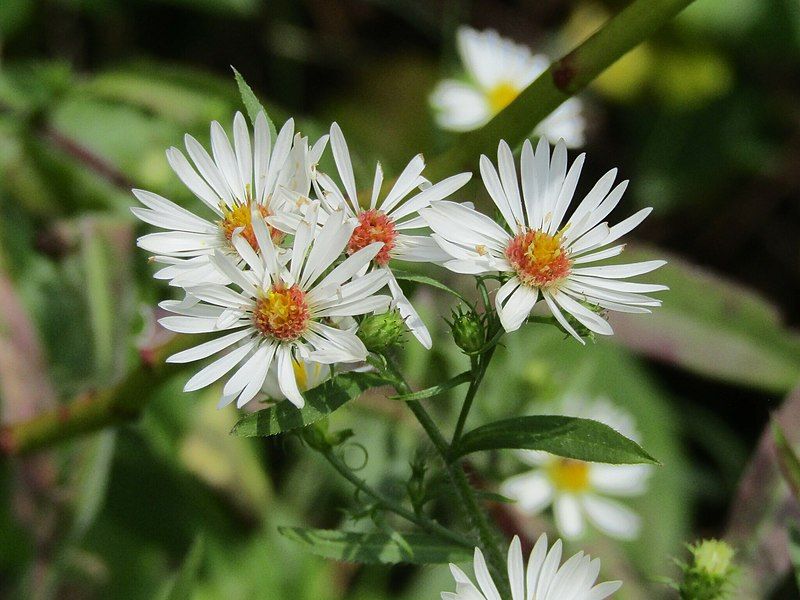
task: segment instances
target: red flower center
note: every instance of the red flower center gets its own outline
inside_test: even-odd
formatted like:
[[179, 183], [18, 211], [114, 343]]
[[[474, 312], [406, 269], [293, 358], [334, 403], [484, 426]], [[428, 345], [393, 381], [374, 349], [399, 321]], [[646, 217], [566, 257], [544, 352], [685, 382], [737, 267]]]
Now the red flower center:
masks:
[[568, 276], [571, 270], [571, 262], [562, 244], [562, 232], [552, 235], [539, 231], [532, 230], [517, 235], [509, 244], [506, 250], [506, 255], [510, 263], [517, 273], [518, 278], [525, 284], [536, 287], [546, 287], [554, 285]]
[[347, 247], [347, 253], [352, 254], [374, 242], [382, 242], [385, 244], [374, 259], [377, 264], [383, 266], [387, 264], [390, 258], [390, 251], [394, 248], [397, 235], [393, 221], [381, 211], [373, 209], [361, 213], [358, 217], [359, 224], [352, 234]]
[[288, 288], [281, 285], [275, 285], [256, 300], [256, 305], [253, 316], [254, 327], [264, 334], [282, 341], [289, 341], [297, 339], [305, 332], [310, 318], [309, 311], [304, 292], [296, 285]]

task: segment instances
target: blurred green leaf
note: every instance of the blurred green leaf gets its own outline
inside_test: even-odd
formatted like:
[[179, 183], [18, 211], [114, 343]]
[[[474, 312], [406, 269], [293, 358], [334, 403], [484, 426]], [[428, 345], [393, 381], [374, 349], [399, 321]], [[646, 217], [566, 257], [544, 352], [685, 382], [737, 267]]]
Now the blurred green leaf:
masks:
[[784, 478], [796, 499], [800, 502], [800, 460], [787, 439], [782, 429], [776, 420], [772, 424], [773, 437], [777, 452], [778, 459], [778, 463]]
[[[615, 329], [615, 339], [640, 352], [662, 361], [678, 365], [706, 376], [774, 392], [788, 392], [800, 379], [800, 336], [783, 325], [776, 309], [752, 291], [674, 257], [668, 257], [669, 263], [651, 276], [651, 280], [668, 285], [670, 290], [661, 294], [665, 304], [654, 310], [652, 315], [626, 315], [615, 313], [609, 317]], [[625, 261], [664, 258], [665, 252], [655, 250], [631, 249], [625, 253]]]
[[288, 401], [280, 402], [274, 406], [245, 416], [235, 425], [231, 433], [240, 437], [269, 436], [306, 426], [319, 420], [333, 412], [371, 387], [386, 386], [388, 382], [376, 374], [351, 372], [339, 375], [304, 393], [306, 404], [301, 410]]
[[468, 304], [471, 304], [461, 293], [446, 285], [440, 281], [427, 276], [393, 269], [392, 272], [398, 280], [407, 281], [418, 283], [425, 285], [444, 291], [462, 301]]
[[536, 415], [508, 419], [481, 426], [465, 434], [453, 452], [453, 456], [461, 456], [477, 451], [501, 449], [523, 449], [544, 451], [561, 456], [578, 460], [616, 464], [659, 463], [636, 443], [605, 424], [587, 419], [559, 416]]
[[205, 536], [201, 533], [194, 541], [180, 569], [171, 580], [165, 586], [160, 596], [160, 600], [191, 600], [200, 568], [202, 564], [205, 552]]
[[233, 67], [235, 77], [241, 96], [243, 102], [248, 113], [251, 123], [255, 124], [256, 119], [259, 113], [263, 112], [267, 120], [271, 138], [274, 141], [277, 135], [275, 125], [267, 112], [241, 74]]
[[72, 540], [80, 540], [92, 524], [102, 507], [106, 494], [111, 466], [116, 445], [116, 432], [112, 429], [107, 429], [86, 440], [84, 444], [83, 455], [77, 465], [77, 479], [75, 485], [76, 492], [73, 499], [73, 504], [75, 511], [71, 533]]
[[401, 563], [422, 564], [460, 562], [468, 561], [473, 554], [470, 549], [444, 542], [438, 538], [427, 534], [413, 533], [366, 533], [329, 530], [281, 527], [278, 531], [286, 537], [305, 546], [308, 551], [319, 556], [340, 561], [373, 564], [394, 564]]

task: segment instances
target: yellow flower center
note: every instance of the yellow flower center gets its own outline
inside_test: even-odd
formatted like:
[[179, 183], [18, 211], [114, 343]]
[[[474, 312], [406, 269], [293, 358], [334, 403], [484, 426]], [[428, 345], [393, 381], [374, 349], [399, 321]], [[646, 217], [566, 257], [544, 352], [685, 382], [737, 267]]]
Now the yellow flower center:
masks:
[[309, 309], [305, 299], [305, 293], [296, 285], [288, 288], [278, 285], [271, 288], [263, 295], [257, 299], [253, 317], [254, 326], [265, 335], [281, 341], [289, 341], [297, 339], [305, 332], [310, 318]]
[[487, 99], [493, 113], [498, 113], [511, 103], [519, 94], [520, 90], [516, 86], [509, 82], [502, 82], [498, 84], [487, 93]]
[[588, 491], [590, 487], [589, 476], [589, 464], [583, 461], [564, 458], [557, 458], [547, 468], [547, 472], [550, 479], [554, 486], [561, 491], [577, 493]]
[[[234, 233], [237, 229], [241, 229], [241, 235], [250, 245], [254, 250], [258, 251], [258, 245], [252, 225], [252, 205], [249, 200], [247, 203], [234, 205], [232, 208], [225, 205], [221, 205], [223, 216], [220, 226], [226, 239], [230, 241]], [[284, 235], [284, 233], [268, 225], [267, 226], [270, 235], [275, 243], [280, 243]], [[264, 219], [272, 214], [267, 207], [263, 205], [258, 205], [258, 211]]]
[[524, 283], [536, 287], [547, 287], [557, 283], [569, 275], [572, 263], [562, 244], [563, 231], [553, 235], [540, 231], [529, 230], [516, 236], [509, 244], [506, 250], [506, 255], [511, 265], [515, 270], [519, 279]]

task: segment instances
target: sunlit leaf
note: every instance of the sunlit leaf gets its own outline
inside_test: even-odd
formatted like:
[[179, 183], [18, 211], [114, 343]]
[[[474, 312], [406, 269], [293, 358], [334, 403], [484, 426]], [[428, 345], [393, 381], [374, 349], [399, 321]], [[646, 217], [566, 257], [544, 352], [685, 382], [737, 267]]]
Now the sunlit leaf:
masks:
[[455, 376], [441, 384], [433, 386], [414, 392], [407, 394], [394, 396], [390, 397], [395, 400], [410, 401], [416, 401], [436, 396], [462, 384], [470, 381], [472, 375], [471, 371], [466, 371]]
[[561, 416], [536, 415], [497, 421], [474, 429], [463, 436], [454, 451], [454, 456], [461, 456], [477, 451], [503, 449], [523, 449], [545, 451], [556, 455], [579, 460], [615, 464], [658, 463], [641, 446], [603, 423], [586, 419]]
[[280, 533], [291, 540], [304, 545], [309, 552], [327, 558], [340, 561], [374, 564], [395, 564], [400, 563], [423, 564], [462, 562], [469, 560], [472, 554], [472, 549], [455, 545], [428, 534], [414, 533], [366, 533], [316, 529], [293, 528], [281, 527]]
[[800, 460], [787, 439], [782, 429], [777, 421], [773, 421], [773, 437], [777, 451], [778, 463], [784, 478], [795, 496], [800, 502]]
[[354, 399], [367, 389], [388, 384], [385, 380], [373, 373], [353, 373], [340, 374], [315, 388], [304, 393], [306, 402], [303, 408], [299, 409], [289, 402], [281, 402], [271, 407], [243, 417], [234, 427], [231, 433], [240, 437], [269, 436], [309, 425], [330, 414], [349, 401]]

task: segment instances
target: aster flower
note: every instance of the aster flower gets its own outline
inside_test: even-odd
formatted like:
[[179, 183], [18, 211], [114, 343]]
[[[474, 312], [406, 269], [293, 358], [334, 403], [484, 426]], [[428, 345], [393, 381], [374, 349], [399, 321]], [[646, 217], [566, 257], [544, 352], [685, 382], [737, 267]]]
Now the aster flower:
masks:
[[[515, 536], [508, 550], [508, 572], [512, 600], [604, 600], [621, 587], [622, 581], [605, 582], [594, 585], [600, 570], [600, 559], [595, 559], [581, 551], [570, 558], [561, 566], [562, 542], [558, 539], [548, 551], [548, 535], [542, 534], [538, 539], [530, 555], [526, 569], [524, 564], [520, 540]], [[441, 592], [441, 600], [501, 600], [501, 596], [490, 574], [481, 550], [476, 547], [474, 554], [474, 571], [478, 586], [474, 585], [467, 575], [456, 565], [450, 563], [450, 568], [456, 583], [456, 593]]]
[[[605, 534], [618, 539], [631, 540], [639, 536], [641, 529], [641, 518], [628, 507], [608, 497], [633, 497], [645, 493], [652, 470], [649, 465], [616, 465], [587, 462], [560, 457], [545, 452], [523, 450], [516, 452], [521, 461], [535, 468], [505, 481], [500, 488], [502, 494], [517, 501], [519, 509], [528, 514], [537, 514], [552, 505], [556, 525], [561, 535], [568, 539], [574, 539], [583, 535], [586, 529], [586, 520]], [[632, 415], [605, 398], [589, 400], [573, 397], [566, 400], [551, 413], [591, 419], [604, 423], [631, 439], [640, 440]]]
[[608, 322], [584, 303], [611, 310], [634, 313], [651, 312], [647, 307], [660, 306], [660, 301], [642, 294], [668, 289], [662, 285], [627, 282], [619, 280], [652, 271], [666, 263], [660, 260], [599, 266], [584, 266], [621, 254], [625, 245], [610, 245], [640, 224], [652, 210], [647, 208], [611, 227], [604, 220], [622, 198], [628, 181], [614, 186], [617, 170], [613, 168], [599, 180], [569, 217], [565, 218], [577, 185], [585, 155], [581, 154], [568, 170], [566, 145], [562, 142], [557, 143], [551, 158], [549, 144], [541, 139], [535, 153], [529, 141], [524, 142], [521, 158], [521, 194], [513, 156], [507, 143], [501, 140], [498, 151], [499, 174], [487, 156], [481, 156], [480, 168], [484, 184], [507, 225], [508, 230], [481, 213], [448, 201], [435, 202], [420, 212], [434, 232], [433, 237], [452, 258], [443, 265], [455, 272], [477, 274], [496, 272], [508, 273], [511, 278], [496, 291], [495, 304], [502, 326], [509, 332], [519, 328], [538, 301], [542, 300], [563, 328], [582, 343], [582, 339], [563, 315], [564, 310], [590, 330], [601, 335], [614, 333]]
[[[185, 285], [200, 281], [223, 283], [218, 272], [209, 262], [208, 257], [218, 251], [236, 256], [231, 239], [236, 230], [257, 251], [251, 219], [264, 219], [282, 209], [285, 199], [281, 191], [295, 184], [308, 192], [307, 177], [303, 172], [309, 164], [307, 142], [301, 137], [293, 147], [294, 122], [290, 118], [277, 136], [273, 148], [265, 115], [260, 112], [255, 122], [253, 140], [242, 113], [236, 112], [233, 124], [234, 146], [217, 120], [211, 123], [211, 156], [195, 138], [187, 134], [184, 139], [187, 152], [194, 165], [174, 146], [166, 152], [169, 164], [181, 180], [213, 213], [212, 221], [201, 217], [155, 193], [137, 189], [132, 191], [144, 206], [130, 209], [138, 218], [166, 231], [144, 235], [137, 240], [140, 247], [155, 254], [156, 262], [168, 265], [155, 274], [155, 278], [171, 280], [174, 285]], [[270, 226], [270, 234], [275, 241], [280, 241], [284, 233]]]
[[[529, 85], [549, 67], [550, 61], [544, 54], [532, 54], [529, 48], [515, 43], [498, 35], [497, 31], [489, 30], [480, 32], [468, 27], [459, 27], [457, 34], [457, 49], [466, 71], [467, 81], [448, 79], [440, 82], [431, 95], [431, 103], [435, 111], [437, 122], [444, 130], [465, 131], [480, 128], [509, 104]], [[570, 148], [584, 145], [585, 122], [582, 114], [583, 104], [578, 98], [570, 98], [538, 125], [534, 133], [555, 142], [562, 137]]]
[[[313, 389], [328, 380], [332, 374], [331, 365], [298, 358], [292, 358], [292, 367], [298, 389], [303, 392]], [[269, 369], [261, 390], [269, 399], [278, 400], [286, 399], [286, 395], [281, 389], [277, 364], [273, 363]]]
[[[373, 267], [387, 272], [389, 288], [399, 311], [412, 333], [427, 348], [431, 347], [431, 336], [417, 312], [406, 298], [389, 266], [391, 260], [419, 262], [440, 262], [450, 257], [427, 235], [412, 235], [412, 231], [427, 230], [425, 221], [419, 217], [419, 211], [433, 202], [450, 196], [468, 182], [472, 174], [466, 173], [455, 175], [432, 185], [422, 176], [424, 160], [421, 154], [411, 160], [384, 198], [380, 199], [383, 177], [381, 166], [377, 164], [368, 210], [359, 204], [352, 164], [347, 144], [337, 123], [331, 126], [330, 139], [333, 155], [344, 190], [344, 194], [330, 177], [322, 173], [317, 176], [322, 195], [330, 210], [342, 210], [357, 223], [345, 251], [350, 255], [373, 242], [383, 242], [383, 247], [373, 260]], [[424, 189], [407, 197], [420, 187]]]
[[241, 291], [215, 283], [207, 283], [186, 287], [187, 301], [163, 301], [162, 307], [177, 314], [160, 320], [165, 329], [183, 333], [229, 332], [222, 336], [171, 356], [167, 361], [183, 363], [203, 359], [227, 349], [231, 350], [198, 372], [184, 386], [185, 391], [196, 390], [215, 382], [239, 365], [224, 385], [220, 406], [236, 400], [239, 407], [253, 399], [263, 387], [271, 364], [275, 364], [279, 387], [284, 396], [299, 408], [305, 405], [293, 361], [304, 360], [325, 364], [360, 362], [367, 358], [367, 350], [354, 332], [333, 327], [325, 321], [333, 318], [359, 315], [386, 308], [391, 297], [374, 294], [386, 284], [387, 274], [380, 270], [352, 280], [353, 276], [372, 260], [381, 251], [382, 243], [373, 243], [359, 250], [328, 272], [345, 248], [354, 228], [341, 211], [331, 215], [320, 230], [316, 225], [317, 201], [309, 208], [309, 221], [302, 221], [295, 234], [290, 258], [286, 266], [280, 264], [274, 244], [264, 221], [253, 217], [252, 230], [260, 252], [256, 252], [241, 232], [235, 231], [230, 240], [248, 268], [242, 268], [236, 260], [219, 251], [210, 257], [211, 263]]

